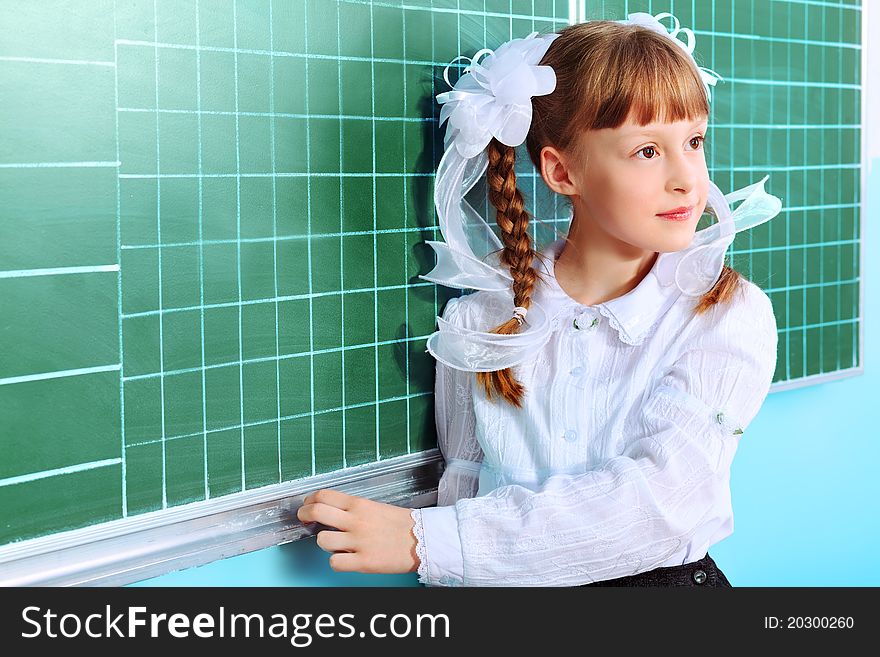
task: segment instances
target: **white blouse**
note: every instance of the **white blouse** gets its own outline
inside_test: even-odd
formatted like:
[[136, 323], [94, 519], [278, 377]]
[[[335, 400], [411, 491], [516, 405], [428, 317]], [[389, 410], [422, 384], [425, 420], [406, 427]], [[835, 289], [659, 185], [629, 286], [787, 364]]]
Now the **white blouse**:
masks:
[[[769, 296], [745, 278], [732, 302], [717, 304], [701, 316], [691, 313], [696, 298], [683, 295], [676, 286], [660, 286], [655, 266], [632, 291], [610, 301], [588, 307], [572, 299], [558, 285], [553, 270], [536, 257], [534, 264], [540, 275], [532, 294], [552, 319], [552, 336], [541, 351], [512, 371], [527, 390], [520, 410], [495, 395], [490, 401], [473, 374], [436, 362], [435, 410], [438, 444], [447, 465], [439, 483], [437, 506], [412, 510], [421, 582], [433, 586], [574, 586], [700, 560], [711, 546], [732, 533], [733, 523], [729, 484], [730, 467], [742, 433], [756, 415], [768, 393], [776, 367], [777, 327]], [[487, 331], [510, 317], [512, 291], [482, 291], [449, 300], [442, 319], [472, 330]], [[560, 238], [542, 251], [553, 264], [564, 244]]]

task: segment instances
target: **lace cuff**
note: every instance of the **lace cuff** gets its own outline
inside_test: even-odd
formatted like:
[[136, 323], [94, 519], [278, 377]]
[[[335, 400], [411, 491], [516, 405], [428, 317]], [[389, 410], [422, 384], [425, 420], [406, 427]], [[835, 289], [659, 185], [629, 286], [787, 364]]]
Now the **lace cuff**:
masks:
[[428, 584], [428, 569], [426, 548], [425, 544], [421, 510], [420, 508], [413, 508], [411, 511], [411, 516], [414, 522], [412, 532], [417, 540], [416, 551], [419, 561], [418, 572], [419, 582], [423, 584]]
[[[420, 562], [418, 569], [419, 581], [428, 586], [463, 586], [463, 561], [457, 521], [457, 514], [455, 506], [446, 507], [426, 507], [418, 509], [411, 509], [411, 516], [414, 521], [412, 532], [417, 539], [416, 552]], [[428, 559], [427, 543], [431, 543], [431, 559]]]

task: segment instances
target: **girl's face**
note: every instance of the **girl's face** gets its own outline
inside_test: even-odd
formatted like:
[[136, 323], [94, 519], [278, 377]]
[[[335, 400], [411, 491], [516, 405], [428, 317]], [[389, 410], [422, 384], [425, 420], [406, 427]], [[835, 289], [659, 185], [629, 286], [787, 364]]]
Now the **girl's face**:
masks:
[[[587, 131], [582, 135], [574, 153], [559, 158], [557, 150], [548, 147], [547, 163], [542, 164], [548, 185], [555, 179], [555, 190], [571, 197], [579, 229], [595, 235], [597, 231], [626, 244], [648, 251], [668, 252], [681, 250], [690, 244], [697, 224], [706, 206], [709, 180], [702, 141], [707, 131], [707, 116], [694, 121], [637, 125], [631, 118], [618, 128]], [[659, 215], [683, 206], [690, 207], [690, 213], [685, 221], [666, 220]]]

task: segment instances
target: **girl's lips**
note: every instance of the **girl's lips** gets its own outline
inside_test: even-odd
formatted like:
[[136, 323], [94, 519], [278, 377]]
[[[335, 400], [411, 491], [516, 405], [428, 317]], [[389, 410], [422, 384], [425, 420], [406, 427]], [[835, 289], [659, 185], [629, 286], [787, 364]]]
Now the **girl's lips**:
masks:
[[693, 207], [688, 211], [676, 214], [658, 214], [656, 215], [662, 219], [672, 221], [685, 221], [689, 219], [693, 211]]

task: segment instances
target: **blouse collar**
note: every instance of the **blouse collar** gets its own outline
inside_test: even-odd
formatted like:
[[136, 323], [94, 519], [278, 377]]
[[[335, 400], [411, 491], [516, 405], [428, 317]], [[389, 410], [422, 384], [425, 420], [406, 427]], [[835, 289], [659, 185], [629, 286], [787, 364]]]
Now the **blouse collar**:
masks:
[[669, 274], [674, 269], [667, 260], [681, 252], [659, 253], [652, 267], [635, 288], [624, 294], [608, 301], [593, 305], [582, 304], [569, 296], [560, 286], [555, 275], [554, 265], [565, 245], [565, 239], [561, 238], [547, 245], [541, 252], [544, 257], [535, 259], [534, 266], [543, 275], [546, 285], [537, 285], [534, 297], [545, 309], [550, 317], [573, 310], [592, 309], [607, 317], [610, 324], [616, 329], [619, 339], [628, 344], [640, 344], [648, 335], [652, 329], [680, 297], [682, 293]]

